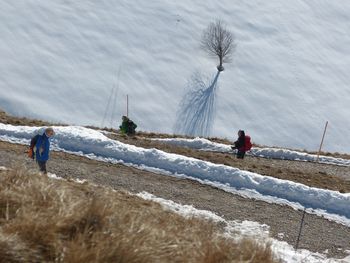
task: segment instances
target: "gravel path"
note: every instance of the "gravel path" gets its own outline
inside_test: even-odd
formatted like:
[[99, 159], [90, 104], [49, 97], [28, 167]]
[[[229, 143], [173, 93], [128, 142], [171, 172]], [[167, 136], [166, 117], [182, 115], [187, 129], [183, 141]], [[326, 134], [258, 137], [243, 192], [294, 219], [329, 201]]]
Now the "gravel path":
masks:
[[[248, 220], [255, 221], [269, 225], [271, 234], [274, 238], [281, 239], [279, 233], [284, 233], [282, 240], [291, 244], [295, 243], [302, 212], [294, 210], [287, 206], [283, 206], [245, 198], [208, 186], [189, 180], [175, 178], [143, 171], [134, 168], [89, 160], [89, 159], [63, 153], [53, 152], [48, 167], [49, 171], [65, 178], [75, 178], [86, 179], [97, 184], [109, 186], [118, 189], [123, 189], [135, 193], [146, 191], [160, 197], [184, 204], [192, 205], [197, 208], [213, 211], [228, 220]], [[300, 247], [315, 252], [323, 253], [327, 249], [329, 257], [345, 257], [345, 250], [350, 250], [350, 228], [307, 213], [300, 243]], [[32, 169], [36, 169], [35, 163], [27, 159], [25, 153], [26, 147], [0, 142], [0, 166], [13, 167], [19, 164]]]

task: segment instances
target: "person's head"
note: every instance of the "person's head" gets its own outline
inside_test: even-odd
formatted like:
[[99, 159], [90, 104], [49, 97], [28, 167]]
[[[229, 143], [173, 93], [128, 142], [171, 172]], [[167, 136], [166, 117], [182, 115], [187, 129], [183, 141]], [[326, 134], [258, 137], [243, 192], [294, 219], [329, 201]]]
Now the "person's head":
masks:
[[245, 136], [245, 134], [244, 130], [239, 130], [238, 133], [239, 138], [240, 137]]
[[128, 119], [128, 117], [126, 116], [122, 116], [122, 120], [125, 121], [129, 120]]
[[49, 127], [45, 129], [45, 133], [48, 138], [52, 137], [52, 135], [53, 137], [55, 133], [54, 132], [53, 128]]

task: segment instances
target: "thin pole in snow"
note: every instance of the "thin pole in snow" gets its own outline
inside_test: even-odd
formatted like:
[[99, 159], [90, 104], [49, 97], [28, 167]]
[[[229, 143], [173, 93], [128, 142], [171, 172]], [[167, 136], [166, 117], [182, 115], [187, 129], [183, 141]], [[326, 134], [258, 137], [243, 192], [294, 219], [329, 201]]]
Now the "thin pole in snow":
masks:
[[127, 94], [126, 99], [126, 116], [129, 117], [129, 98]]
[[328, 125], [328, 121], [326, 121], [326, 122], [322, 138], [318, 152], [316, 160], [316, 162], [318, 162], [320, 153], [322, 148], [326, 132]]
[[303, 226], [306, 212], [306, 208], [304, 208], [304, 209], [301, 221], [298, 235], [296, 243], [295, 250], [297, 250], [299, 246], [299, 243], [300, 239]]

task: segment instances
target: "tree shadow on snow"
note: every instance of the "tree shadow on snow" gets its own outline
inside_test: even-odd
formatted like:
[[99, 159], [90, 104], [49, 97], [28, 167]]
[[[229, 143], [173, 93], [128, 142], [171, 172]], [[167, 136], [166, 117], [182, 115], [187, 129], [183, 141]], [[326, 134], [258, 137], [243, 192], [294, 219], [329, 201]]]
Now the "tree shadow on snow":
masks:
[[213, 124], [215, 113], [215, 105], [216, 91], [218, 87], [217, 84], [220, 72], [218, 71], [213, 80], [207, 83], [203, 79], [202, 75], [198, 73], [193, 74], [188, 83], [187, 91], [180, 102], [174, 129], [175, 133], [179, 134], [183, 134], [191, 136], [196, 136], [209, 137]]

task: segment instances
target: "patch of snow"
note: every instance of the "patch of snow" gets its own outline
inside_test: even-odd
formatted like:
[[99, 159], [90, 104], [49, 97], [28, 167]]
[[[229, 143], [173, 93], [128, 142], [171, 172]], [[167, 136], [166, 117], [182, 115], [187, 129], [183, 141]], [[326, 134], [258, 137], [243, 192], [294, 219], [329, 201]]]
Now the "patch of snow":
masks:
[[[60, 127], [54, 127], [56, 135], [52, 140], [53, 149], [87, 157], [101, 161], [127, 164], [136, 166], [141, 169], [149, 170], [163, 174], [192, 179], [217, 187], [226, 191], [237, 193], [253, 198], [286, 204], [299, 209], [305, 207], [314, 212], [337, 220], [347, 224], [350, 220], [350, 194], [342, 194], [338, 192], [328, 190], [309, 187], [302, 184], [261, 175], [254, 173], [223, 165], [219, 165], [204, 161], [175, 154], [166, 153], [156, 149], [146, 149], [112, 140], [108, 138], [98, 131], [78, 126], [70, 126]], [[28, 143], [33, 134], [38, 128], [32, 127], [7, 125], [0, 123], [0, 140], [3, 140], [15, 143]]]
[[72, 180], [74, 180], [74, 181], [80, 184], [85, 184], [83, 183], [89, 182], [85, 179], [82, 179], [76, 178]]
[[[61, 180], [67, 180], [63, 178], [59, 176], [58, 176], [55, 174], [51, 173], [47, 173], [47, 176], [52, 179]], [[88, 182], [88, 181], [84, 179], [74, 178], [75, 179], [69, 178], [69, 180], [71, 180], [75, 182], [80, 184], [84, 184], [84, 183]]]
[[196, 217], [214, 221], [215, 222], [219, 222], [223, 221], [223, 218], [210, 211], [197, 209], [190, 205], [183, 205], [175, 202], [171, 200], [168, 200], [154, 196], [154, 195], [147, 192], [141, 192], [136, 195], [146, 200], [150, 200], [159, 203], [164, 207], [171, 211], [181, 215], [186, 218]]
[[277, 235], [279, 239], [283, 239], [285, 235], [284, 233], [278, 233], [278, 235]]
[[61, 180], [65, 180], [63, 178], [58, 176], [55, 174], [51, 173], [47, 173], [47, 176], [52, 179]]

